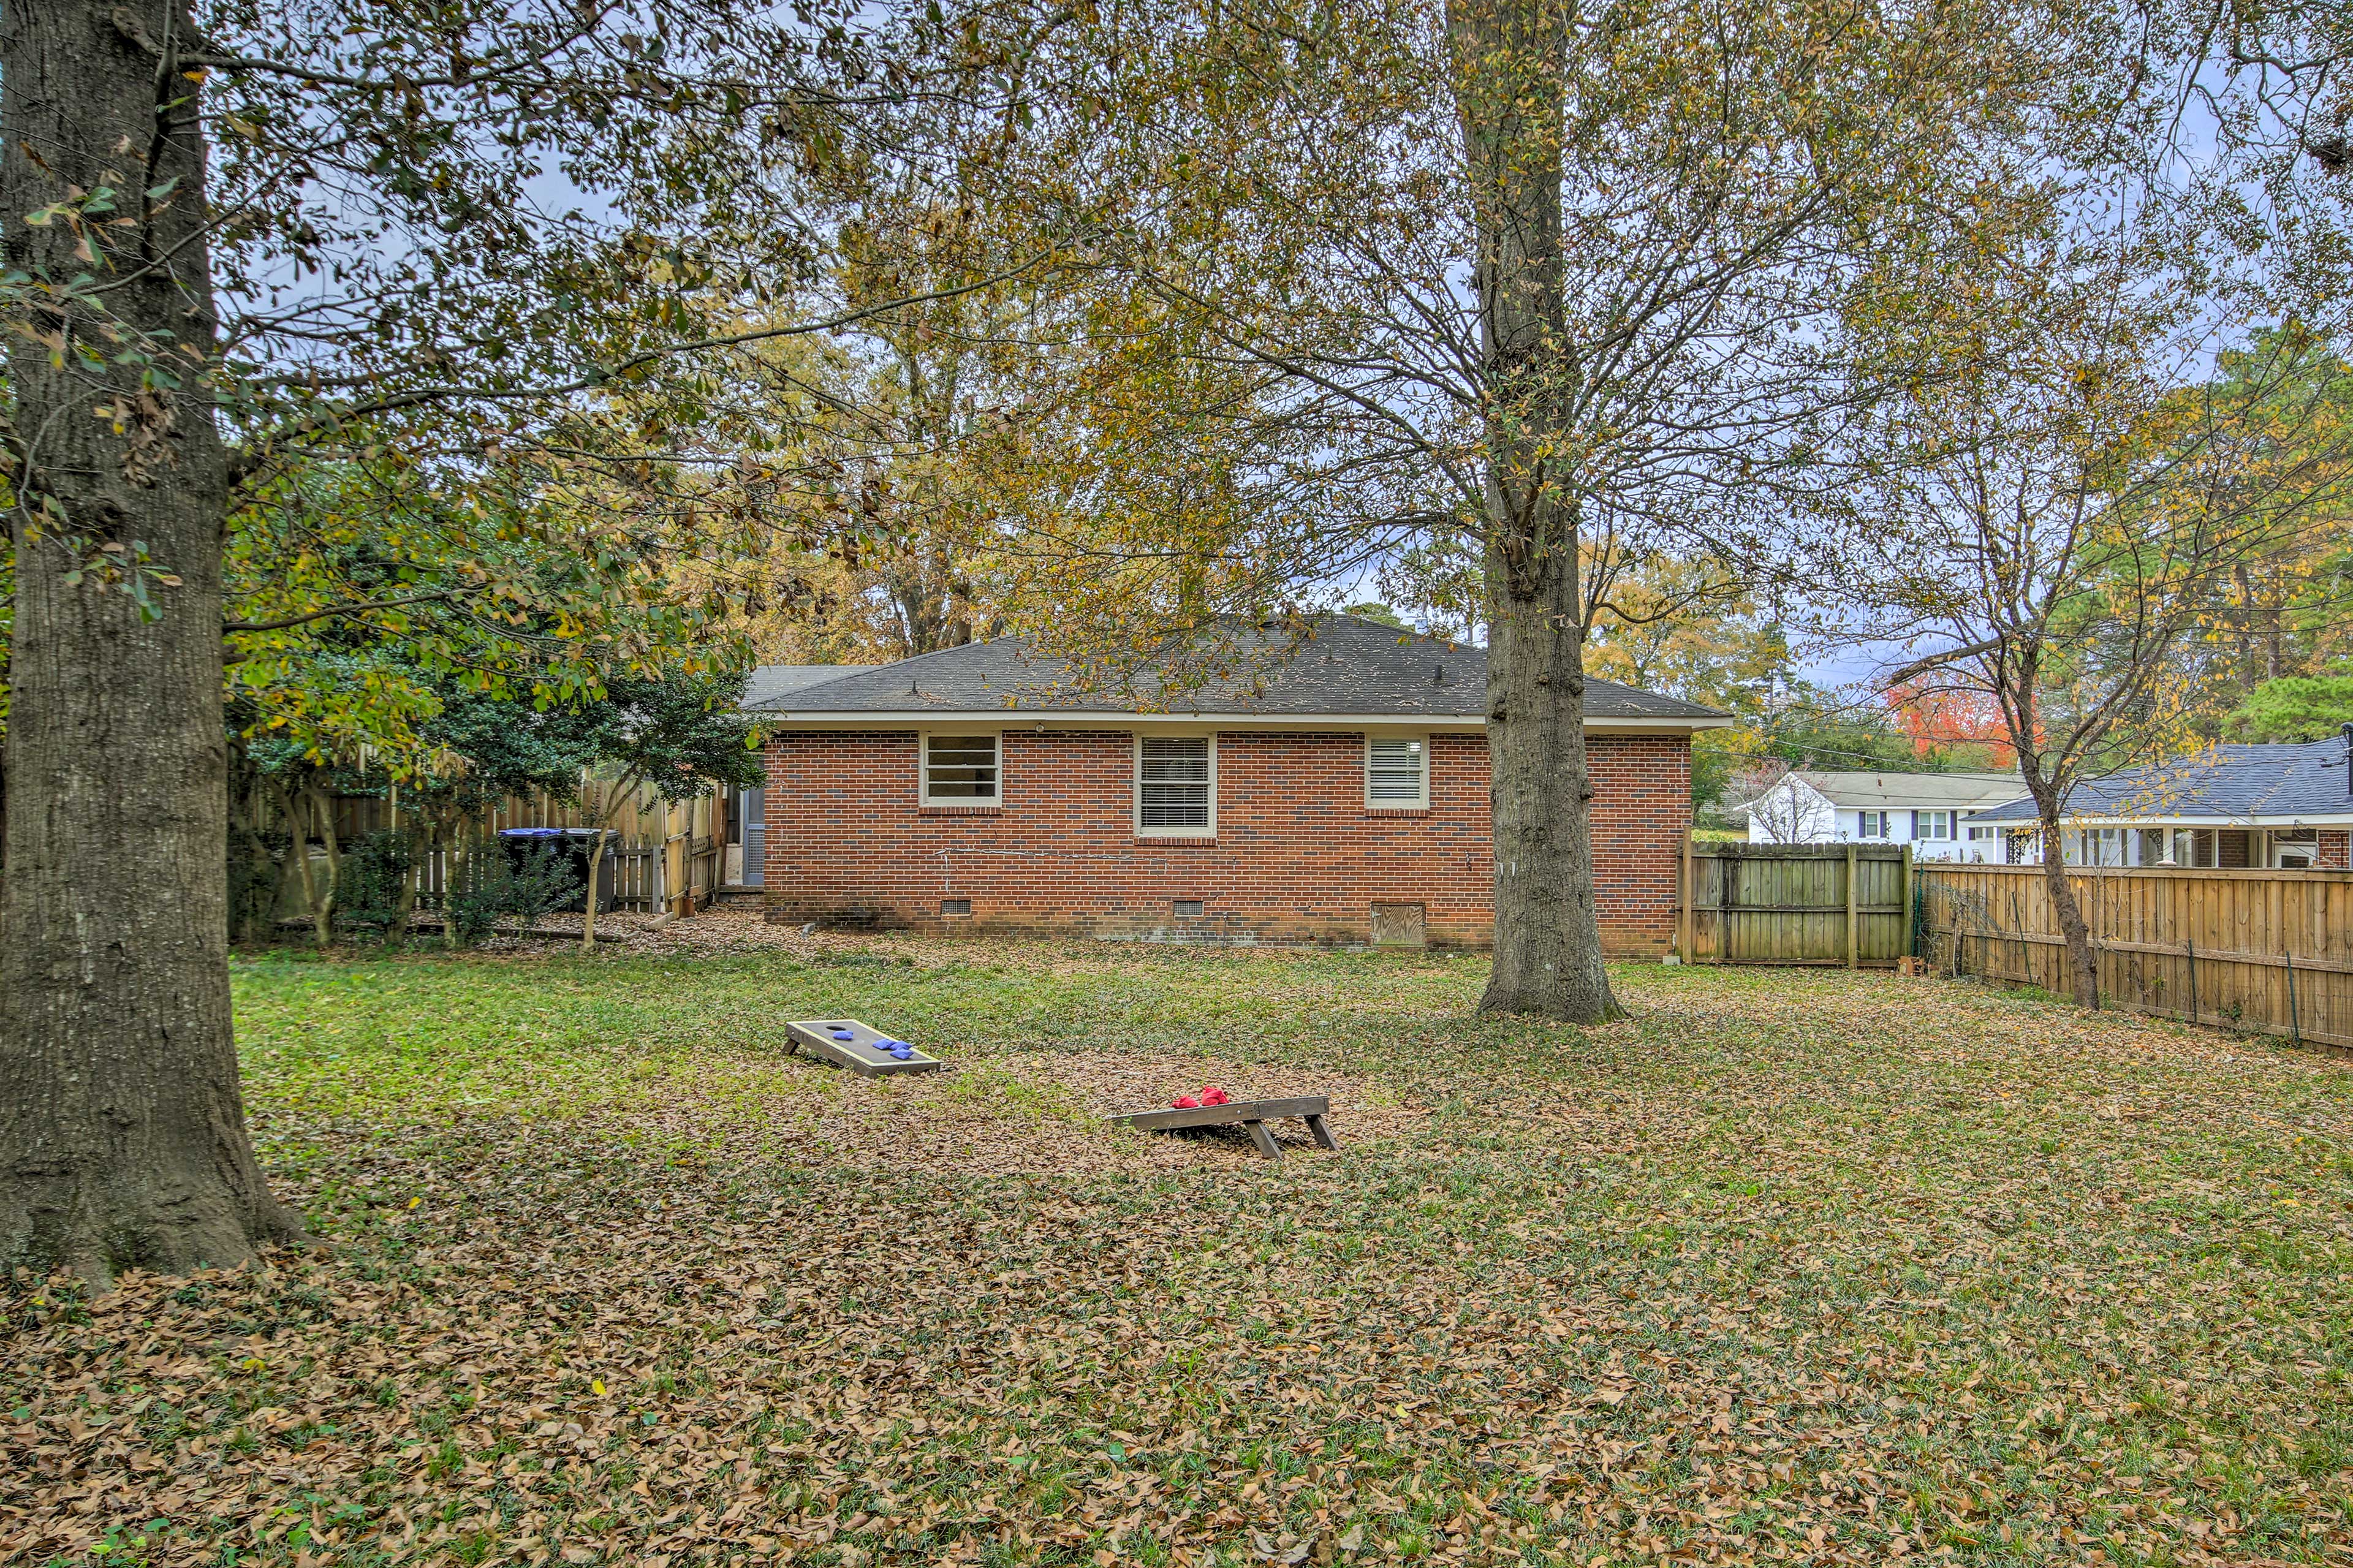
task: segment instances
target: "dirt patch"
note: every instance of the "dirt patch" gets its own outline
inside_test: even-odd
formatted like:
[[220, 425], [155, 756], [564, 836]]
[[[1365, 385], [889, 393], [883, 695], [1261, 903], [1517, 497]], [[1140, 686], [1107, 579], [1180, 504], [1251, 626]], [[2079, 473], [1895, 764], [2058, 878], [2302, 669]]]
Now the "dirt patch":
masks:
[[[1310, 946], [1236, 948], [1209, 944], [1150, 943], [1023, 937], [1013, 939], [847, 931], [768, 922], [756, 906], [721, 905], [685, 920], [663, 921], [652, 914], [617, 910], [598, 917], [599, 940], [600, 955], [679, 958], [781, 952], [807, 961], [903, 962], [920, 969], [980, 963], [1000, 968], [1066, 974], [1116, 972], [1181, 961], [1190, 953], [1225, 960], [1245, 952], [1254, 960], [1311, 960], [1326, 950]], [[476, 952], [517, 959], [576, 956], [581, 921], [578, 915], [543, 917], [533, 937], [496, 937], [485, 940]]]

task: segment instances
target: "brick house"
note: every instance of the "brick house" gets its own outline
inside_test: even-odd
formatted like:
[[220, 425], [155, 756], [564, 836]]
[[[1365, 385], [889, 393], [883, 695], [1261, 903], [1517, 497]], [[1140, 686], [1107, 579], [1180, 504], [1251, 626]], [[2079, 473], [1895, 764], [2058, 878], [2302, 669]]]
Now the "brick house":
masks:
[[[1215, 669], [1179, 689], [1145, 676], [1115, 695], [1008, 637], [825, 678], [804, 666], [756, 677], [749, 704], [767, 719], [766, 787], [754, 808], [764, 837], [744, 880], [762, 882], [769, 920], [931, 931], [1021, 931], [1139, 940], [1485, 945], [1492, 937], [1493, 888], [1483, 651], [1349, 617], [1325, 617], [1303, 637], [1240, 629], [1197, 662]], [[1588, 736], [1596, 797], [1593, 830], [1603, 940], [1613, 952], [1663, 952], [1674, 937], [1680, 848], [1691, 821], [1690, 735], [1729, 721], [1715, 710], [1598, 679], [1588, 684]]]

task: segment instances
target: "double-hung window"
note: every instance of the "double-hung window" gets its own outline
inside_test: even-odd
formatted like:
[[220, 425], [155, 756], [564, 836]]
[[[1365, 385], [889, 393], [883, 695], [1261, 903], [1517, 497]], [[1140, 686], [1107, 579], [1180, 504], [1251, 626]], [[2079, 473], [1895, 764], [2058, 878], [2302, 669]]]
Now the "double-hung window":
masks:
[[923, 736], [922, 775], [922, 803], [925, 805], [979, 807], [999, 805], [999, 735], [985, 734], [937, 732]]
[[1885, 811], [1862, 811], [1858, 813], [1858, 837], [1864, 839], [1885, 839], [1892, 837], [1892, 813]]
[[1207, 837], [1215, 830], [1215, 748], [1211, 737], [1145, 737], [1137, 740], [1136, 830], [1145, 836]]
[[1373, 737], [1366, 741], [1366, 804], [1369, 807], [1395, 809], [1426, 807], [1429, 803], [1428, 742], [1419, 738]]
[[1921, 810], [1915, 813], [1915, 839], [1929, 841], [1948, 841], [1954, 837], [1954, 813], [1949, 810]]

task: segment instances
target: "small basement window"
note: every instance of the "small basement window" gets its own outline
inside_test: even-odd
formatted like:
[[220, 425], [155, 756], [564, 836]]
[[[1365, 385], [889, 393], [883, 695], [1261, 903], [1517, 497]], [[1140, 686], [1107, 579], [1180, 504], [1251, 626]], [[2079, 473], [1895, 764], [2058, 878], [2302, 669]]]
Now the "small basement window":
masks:
[[1155, 836], [1208, 836], [1214, 833], [1214, 742], [1208, 737], [1139, 737], [1137, 757], [1136, 829], [1141, 834]]
[[925, 805], [994, 805], [999, 803], [999, 737], [995, 734], [963, 734], [930, 733], [923, 737], [922, 798]]
[[1429, 805], [1428, 746], [1421, 738], [1368, 737], [1366, 744], [1366, 805], [1375, 807], [1409, 808]]
[[941, 911], [944, 916], [969, 916], [972, 912], [972, 900], [968, 898], [949, 898], [943, 900]]
[[1173, 912], [1176, 918], [1198, 918], [1203, 916], [1205, 908], [1204, 900], [1173, 900]]

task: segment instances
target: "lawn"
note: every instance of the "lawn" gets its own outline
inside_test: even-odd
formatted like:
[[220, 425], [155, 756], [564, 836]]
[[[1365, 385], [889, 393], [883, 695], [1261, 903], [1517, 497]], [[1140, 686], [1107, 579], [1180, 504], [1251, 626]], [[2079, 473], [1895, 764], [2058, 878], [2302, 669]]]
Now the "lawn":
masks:
[[[249, 1102], [267, 1164], [324, 1244], [250, 1272], [0, 1297], [0, 1563], [114, 1563], [1576, 1562], [2347, 1563], [2353, 1465], [2353, 1078], [2345, 1063], [2248, 1040], [1947, 983], [1825, 971], [1618, 969], [1629, 1021], [1585, 1031], [1473, 1015], [1484, 966], [1470, 958], [818, 939], [701, 955], [242, 960], [236, 981]], [[1102, 1109], [1159, 1102], [1210, 1080], [1241, 1091], [1332, 1091], [1342, 1152], [1258, 1161], [1239, 1136], [1172, 1139], [1102, 1129]], [[924, 1079], [859, 1080], [779, 1053], [783, 1018], [860, 1016], [952, 1058], [957, 1070]]]

